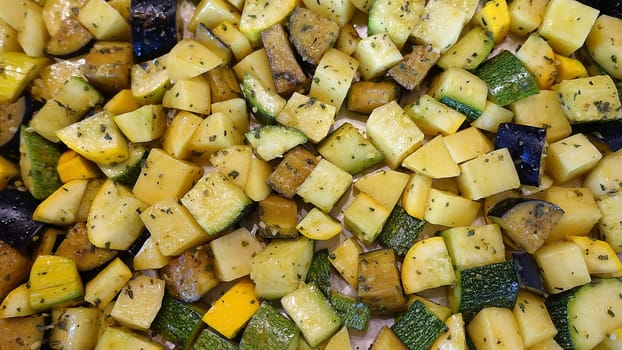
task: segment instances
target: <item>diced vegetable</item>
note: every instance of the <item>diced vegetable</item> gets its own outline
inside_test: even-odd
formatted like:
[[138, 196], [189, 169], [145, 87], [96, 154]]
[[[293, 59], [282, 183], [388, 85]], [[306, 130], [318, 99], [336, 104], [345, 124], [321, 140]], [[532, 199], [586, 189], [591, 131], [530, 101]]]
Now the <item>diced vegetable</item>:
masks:
[[380, 249], [360, 254], [358, 258], [358, 298], [368, 306], [373, 314], [379, 315], [404, 311], [406, 307], [406, 301], [401, 286], [399, 275], [396, 264], [395, 254], [392, 249]]
[[263, 302], [257, 311], [250, 320], [243, 333], [240, 342], [240, 350], [251, 350], [264, 348], [267, 349], [278, 349], [293, 350], [297, 349], [300, 337], [300, 331], [292, 320], [284, 316], [267, 302]]
[[74, 261], [69, 258], [50, 255], [40, 255], [34, 262], [30, 272], [29, 283], [29, 303], [32, 308], [39, 311], [48, 310], [61, 304], [74, 300], [83, 296], [84, 290], [82, 282]]
[[155, 3], [148, 1], [135, 1], [131, 2], [130, 22], [131, 28], [131, 36], [134, 54], [138, 61], [143, 61], [153, 59], [166, 53], [176, 44], [178, 36], [177, 13], [177, 2], [169, 0]]
[[505, 50], [482, 63], [477, 70], [477, 76], [483, 80], [488, 87], [489, 94], [491, 95], [492, 101], [502, 106], [504, 106], [538, 93], [539, 89], [537, 82], [532, 73], [517, 57], [509, 51]]
[[220, 297], [207, 312], [203, 315], [202, 320], [225, 337], [232, 339], [250, 319], [261, 306], [255, 294], [255, 286], [250, 280], [244, 279], [239, 281]]
[[411, 304], [403, 315], [390, 327], [409, 350], [419, 350], [428, 349], [439, 335], [446, 331], [447, 327], [442, 320], [428, 310], [423, 303], [418, 300]]
[[162, 278], [165, 280], [167, 292], [177, 299], [186, 302], [193, 302], [197, 301], [220, 283], [220, 279], [217, 275], [214, 255], [208, 244], [202, 244], [187, 250], [170, 262], [160, 270]]

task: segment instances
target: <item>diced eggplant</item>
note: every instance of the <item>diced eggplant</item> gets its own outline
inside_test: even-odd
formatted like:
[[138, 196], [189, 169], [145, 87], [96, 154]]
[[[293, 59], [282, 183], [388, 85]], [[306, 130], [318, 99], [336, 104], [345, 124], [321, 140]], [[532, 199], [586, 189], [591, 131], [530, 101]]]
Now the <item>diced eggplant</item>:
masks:
[[544, 200], [523, 198], [507, 198], [497, 203], [488, 211], [487, 215], [492, 222], [499, 224], [509, 239], [519, 247], [529, 253], [533, 253], [541, 246], [548, 237], [552, 229], [564, 213], [563, 209], [552, 203]]
[[401, 92], [399, 85], [392, 81], [382, 81], [378, 82], [368, 81], [361, 81], [359, 82], [353, 83], [348, 94], [346, 105], [348, 110], [364, 114], [370, 114], [374, 109], [391, 101], [398, 100]]
[[0, 192], [0, 240], [5, 242], [17, 249], [24, 250], [28, 248], [33, 242], [37, 240], [37, 236], [42, 232], [45, 225], [32, 219], [33, 212], [39, 203], [28, 191], [23, 191], [16, 189], [5, 189]]
[[543, 296], [546, 296], [545, 288], [542, 276], [540, 270], [534, 257], [530, 254], [523, 252], [514, 252], [512, 255], [512, 259], [517, 276], [520, 288], [528, 290]]
[[532, 186], [539, 186], [543, 167], [542, 168], [546, 139], [546, 129], [530, 126], [511, 123], [502, 123], [499, 126], [495, 142], [495, 149], [507, 148], [512, 158], [520, 180], [521, 184]]
[[578, 0], [582, 3], [589, 6], [599, 10], [601, 14], [610, 16], [620, 18], [622, 19], [622, 0]]
[[301, 185], [315, 167], [318, 162], [314, 154], [303, 147], [296, 147], [286, 153], [283, 159], [265, 182], [275, 191], [284, 197], [291, 198], [296, 194], [297, 187]]
[[607, 145], [614, 152], [622, 148], [622, 123], [619, 121], [608, 121], [610, 122], [593, 123], [577, 124], [573, 125], [573, 133], [583, 133], [594, 137], [601, 142]]
[[[0, 145], [3, 155], [5, 154], [4, 150], [4, 146], [12, 142], [16, 135], [19, 128], [23, 121], [26, 108], [25, 98], [21, 98], [13, 103], [0, 105]], [[18, 146], [18, 139], [15, 145]]]
[[70, 58], [87, 52], [94, 41], [94, 36], [74, 17], [69, 17], [62, 21], [59, 30], [51, 37], [46, 46], [46, 53], [53, 56], [61, 58]]
[[177, 0], [162, 0], [158, 1], [146, 0], [133, 0], [131, 3], [130, 22], [132, 35], [131, 34], [135, 58], [140, 62], [156, 58], [168, 52], [178, 42], [179, 25], [181, 21], [178, 19]]
[[117, 255], [116, 251], [109, 249], [96, 247], [88, 240], [87, 229], [85, 223], [78, 223], [71, 227], [65, 237], [56, 250], [56, 255], [70, 258], [74, 260], [79, 271], [86, 271], [98, 268], [112, 259]]

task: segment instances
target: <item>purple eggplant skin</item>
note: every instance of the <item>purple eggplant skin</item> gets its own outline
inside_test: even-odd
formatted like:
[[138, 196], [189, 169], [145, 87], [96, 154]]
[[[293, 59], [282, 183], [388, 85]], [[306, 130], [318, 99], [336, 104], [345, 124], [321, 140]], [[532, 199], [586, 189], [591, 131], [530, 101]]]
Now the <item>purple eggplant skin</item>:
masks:
[[0, 192], [0, 239], [15, 248], [23, 251], [28, 250], [37, 239], [38, 235], [42, 233], [47, 225], [32, 220], [33, 213], [40, 201], [36, 199], [26, 190], [12, 189], [5, 189]]
[[514, 162], [521, 184], [532, 186], [540, 186], [542, 158], [546, 141], [546, 129], [530, 126], [511, 123], [500, 123], [495, 141], [495, 149], [507, 148]]
[[607, 122], [599, 122], [579, 124], [573, 125], [573, 133], [582, 133], [593, 137], [606, 145], [614, 152], [622, 149], [622, 122], [618, 121], [611, 121]]
[[622, 19], [622, 0], [579, 0], [580, 2], [593, 8], [599, 10], [601, 15], [607, 15], [618, 18]]
[[519, 287], [522, 289], [526, 289], [540, 295], [547, 296], [542, 275], [535, 259], [531, 254], [524, 252], [512, 252], [512, 259], [519, 283]]
[[149, 0], [131, 0], [130, 17], [131, 35], [135, 59], [140, 62], [156, 58], [170, 51], [178, 41], [180, 24], [181, 20], [178, 15], [177, 6], [177, 0], [161, 0], [157, 1]]

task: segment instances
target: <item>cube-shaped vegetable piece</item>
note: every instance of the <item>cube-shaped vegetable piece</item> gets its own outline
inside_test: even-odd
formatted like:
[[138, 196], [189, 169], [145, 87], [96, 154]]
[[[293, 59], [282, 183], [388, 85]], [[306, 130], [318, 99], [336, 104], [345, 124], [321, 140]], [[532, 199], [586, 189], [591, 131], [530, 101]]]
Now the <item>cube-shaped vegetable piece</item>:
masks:
[[250, 74], [258, 80], [261, 86], [262, 86], [268, 91], [275, 93], [276, 89], [272, 77], [270, 69], [269, 62], [265, 49], [261, 48], [249, 54], [236, 64], [233, 68], [233, 70], [238, 81], [243, 81], [246, 74]]
[[183, 39], [178, 42], [165, 57], [166, 64], [169, 77], [173, 82], [198, 76], [223, 63], [222, 59], [206, 47], [195, 41], [190, 39]]
[[294, 240], [274, 240], [270, 243], [261, 251], [251, 258], [250, 265], [250, 270], [251, 278], [255, 284], [255, 290], [258, 297], [269, 299], [277, 299], [297, 289], [300, 283], [305, 280], [313, 257], [313, 241], [305, 237], [301, 237]]
[[329, 48], [333, 47], [339, 36], [340, 28], [338, 24], [326, 17], [320, 15], [316, 12], [303, 7], [296, 7], [289, 16], [288, 27], [292, 43], [303, 61], [307, 62], [314, 65], [318, 64], [322, 56]]
[[454, 194], [454, 193], [431, 188], [428, 194], [424, 219], [429, 223], [453, 227], [464, 226], [471, 225], [476, 217], [480, 207], [479, 203], [473, 200]]
[[467, 116], [468, 121], [476, 120], [482, 113], [486, 106], [488, 92], [488, 88], [485, 82], [477, 76], [463, 69], [455, 67], [450, 67], [435, 78], [429, 92], [431, 96], [443, 103]]
[[[244, 133], [249, 130], [249, 123], [250, 123], [248, 110], [246, 102], [243, 98], [238, 97], [234, 97], [223, 101], [212, 103], [211, 107], [212, 113], [221, 112], [228, 116], [233, 122], [234, 126], [239, 132]], [[237, 83], [237, 80], [233, 77], [232, 79]]]
[[589, 188], [592, 193], [598, 198], [604, 197], [615, 194], [622, 188], [622, 177], [618, 175], [620, 167], [622, 167], [622, 152], [619, 151], [605, 155], [586, 177], [583, 183], [585, 187]]
[[576, 187], [566, 187], [552, 186], [544, 193], [544, 200], [551, 202], [555, 204], [564, 210], [564, 214], [552, 229], [546, 241], [550, 241], [563, 240], [566, 236], [575, 235], [588, 235], [601, 217], [601, 213], [595, 200], [594, 196], [590, 190], [586, 188]]
[[545, 10], [543, 18], [538, 30], [538, 34], [545, 38], [556, 52], [566, 56], [570, 55], [576, 50], [583, 45], [589, 33], [599, 14], [598, 10], [575, 0], [552, 0], [548, 4]]
[[455, 274], [447, 248], [442, 237], [431, 237], [417, 242], [409, 249], [405, 256], [402, 265], [401, 274], [403, 287], [406, 294], [411, 294], [425, 290], [451, 284], [455, 281]]
[[218, 276], [221, 281], [230, 281], [248, 275], [252, 272], [252, 260], [262, 249], [261, 243], [245, 228], [240, 228], [214, 240], [209, 243], [215, 258], [215, 265]]
[[432, 186], [432, 180], [430, 177], [417, 173], [413, 173], [404, 191], [401, 204], [407, 212], [410, 215], [418, 219], [422, 219], [424, 218], [428, 194]]
[[136, 254], [133, 258], [132, 264], [134, 269], [138, 271], [143, 270], [155, 269], [159, 269], [167, 265], [171, 261], [172, 257], [163, 255], [152, 237], [148, 237], [144, 242]]
[[306, 143], [308, 139], [306, 135], [298, 129], [287, 126], [278, 124], [274, 125], [267, 125], [255, 128], [245, 133], [245, 138], [252, 147], [258, 157], [266, 161], [269, 161], [276, 158], [282, 157], [284, 153], [299, 145]]
[[273, 170], [269, 162], [253, 157], [252, 156], [249, 168], [249, 173], [244, 190], [247, 196], [254, 201], [260, 201], [266, 198], [271, 192], [271, 187], [266, 182]]
[[587, 69], [581, 61], [575, 58], [555, 54], [554, 58], [557, 63], [557, 74], [555, 82], [558, 83], [564, 80], [567, 80], [587, 77], [588, 75]]
[[572, 242], [576, 243], [580, 247], [590, 274], [610, 274], [622, 272], [622, 263], [614, 251], [610, 244], [605, 241], [585, 236], [568, 236], [567, 239]]
[[356, 235], [359, 240], [366, 244], [371, 244], [380, 233], [386, 221], [390, 215], [390, 211], [367, 194], [362, 191], [356, 195], [351, 203], [343, 211], [345, 225], [350, 231]]
[[273, 189], [281, 195], [287, 198], [291, 198], [295, 195], [298, 188], [306, 179], [319, 162], [315, 155], [303, 147], [296, 147], [286, 153], [283, 159], [266, 180], [266, 183]]
[[341, 319], [328, 300], [314, 284], [307, 284], [289, 293], [281, 299], [281, 303], [285, 311], [296, 324], [301, 331], [305, 339], [310, 346], [315, 347], [331, 336], [341, 327], [342, 323]]
[[71, 149], [86, 158], [97, 163], [108, 164], [125, 160], [128, 156], [128, 144], [126, 139], [120, 130], [114, 122], [112, 116], [109, 112], [103, 111], [95, 115], [72, 124], [57, 131], [56, 134], [59, 139]]
[[258, 310], [250, 320], [243, 333], [240, 342], [240, 350], [250, 350], [259, 348], [268, 349], [283, 349], [292, 350], [297, 348], [299, 341], [302, 342], [300, 335], [300, 331], [292, 320], [283, 315], [276, 309], [266, 302], [262, 302]]
[[108, 264], [108, 265], [86, 284], [85, 289], [85, 293], [84, 300], [103, 310], [108, 305], [132, 277], [132, 272], [122, 260], [118, 258], [116, 258]]
[[372, 2], [369, 9], [368, 30], [368, 35], [374, 35], [380, 33], [388, 33], [391, 40], [395, 43], [397, 47], [401, 49], [410, 35], [419, 18], [424, 10], [425, 2], [421, 1], [409, 1], [399, 5], [389, 0], [377, 0]]
[[85, 4], [79, 13], [78, 19], [83, 26], [91, 32], [98, 40], [121, 41], [125, 41], [130, 38], [130, 27], [121, 14], [105, 0], [94, 0]]
[[166, 127], [166, 115], [165, 115], [161, 105], [145, 105], [133, 111], [114, 116], [113, 119], [126, 137], [132, 142], [136, 143], [152, 141], [162, 136]]
[[400, 198], [410, 177], [404, 173], [388, 169], [384, 169], [371, 173], [367, 174], [361, 177], [354, 183], [354, 187], [358, 190], [367, 194], [382, 205], [386, 210], [392, 210]]
[[189, 147], [193, 152], [204, 156], [208, 156], [221, 149], [235, 145], [243, 144], [244, 136], [238, 131], [230, 118], [223, 113], [218, 112], [212, 114], [203, 120], [195, 129], [189, 142]]
[[185, 111], [181, 111], [175, 115], [175, 116], [163, 135], [162, 147], [164, 151], [177, 159], [185, 159], [189, 157], [191, 153], [189, 146], [192, 135], [194, 131], [203, 120], [200, 116]]
[[399, 338], [395, 334], [389, 327], [383, 326], [374, 340], [369, 350], [395, 349], [393, 350], [407, 350], [407, 348]]
[[260, 35], [261, 31], [268, 28], [277, 23], [283, 21], [286, 17], [295, 7], [297, 2], [293, 0], [289, 0], [280, 2], [274, 2], [262, 0], [252, 0], [245, 3], [242, 10], [239, 27], [241, 32], [248, 38], [251, 43], [257, 43], [260, 39]]
[[117, 327], [108, 326], [105, 329], [99, 339], [97, 346], [105, 348], [115, 348], [119, 344], [123, 344], [128, 347], [146, 350], [161, 350], [164, 348], [159, 344], [152, 342], [146, 337], [123, 327]]
[[328, 214], [316, 208], [312, 208], [302, 220], [300, 221], [296, 227], [299, 232], [306, 237], [316, 240], [326, 240], [330, 239], [338, 234], [342, 231], [342, 225]]
[[361, 39], [361, 38], [355, 27], [350, 23], [348, 23], [342, 27], [339, 36], [334, 44], [334, 48], [348, 55], [352, 55]]
[[548, 313], [545, 305], [543, 297], [525, 290], [520, 290], [518, 294], [517, 300], [513, 310], [513, 314], [523, 341], [524, 346], [528, 348], [540, 342], [553, 337], [558, 333]]
[[74, 300], [82, 296], [84, 292], [83, 285], [75, 263], [72, 259], [64, 257], [48, 255], [40, 255], [35, 260], [30, 271], [29, 284], [29, 303], [31, 308], [35, 310], [48, 310], [60, 304]]
[[434, 138], [422, 146], [406, 157], [402, 163], [403, 167], [428, 176], [434, 179], [454, 177], [460, 175], [460, 170], [458, 166], [453, 160], [444, 142], [443, 136], [439, 135]]
[[389, 166], [394, 169], [401, 165], [402, 161], [411, 153], [423, 143], [424, 136], [422, 132], [397, 103], [394, 101], [375, 109], [368, 118], [366, 128], [368, 138], [383, 154]]
[[510, 31], [520, 36], [525, 36], [538, 28], [542, 20], [546, 6], [549, 1], [543, 0], [520, 0], [516, 1], [512, 1], [508, 6], [510, 17]]
[[326, 51], [319, 62], [315, 71], [308, 96], [316, 98], [320, 101], [333, 105], [338, 112], [343, 102], [346, 97], [353, 79], [359, 67], [359, 63], [356, 59], [337, 50], [331, 48]]
[[437, 0], [427, 2], [424, 13], [420, 15], [421, 20], [415, 25], [411, 35], [417, 39], [431, 45], [442, 54], [448, 49], [458, 40], [463, 26], [467, 19], [467, 11], [454, 5], [450, 2]]
[[447, 328], [442, 320], [430, 310], [426, 306], [421, 300], [415, 300], [401, 316], [391, 327], [396, 336], [405, 344], [407, 349], [416, 350], [430, 349], [430, 347], [439, 336], [447, 330]]
[[341, 0], [331, 0], [318, 2], [314, 0], [303, 0], [305, 7], [314, 12], [324, 17], [327, 17], [341, 26], [343, 26], [348, 23], [354, 14], [355, 8], [351, 1]]
[[451, 135], [445, 136], [443, 139], [446, 147], [454, 162], [458, 164], [472, 159], [493, 150], [492, 142], [484, 134], [474, 127], [469, 127]]
[[88, 212], [87, 223], [87, 232], [90, 242], [97, 247], [118, 250], [126, 250], [139, 237], [143, 230], [144, 226], [138, 214], [147, 208], [148, 204], [140, 200], [126, 187], [109, 179], [107, 179], [98, 190], [92, 202]]
[[224, 175], [240, 188], [244, 189], [249, 175], [250, 165], [253, 154], [252, 149], [249, 145], [236, 145], [219, 150], [212, 154], [209, 159], [211, 165], [216, 166], [217, 171]]
[[59, 342], [62, 344], [66, 344], [70, 343], [80, 347], [89, 348], [94, 348], [98, 342], [101, 329], [100, 323], [103, 316], [103, 312], [95, 308], [80, 306], [75, 307], [61, 307], [53, 309], [51, 314], [53, 327], [49, 336], [49, 341], [54, 343]]
[[346, 102], [346, 106], [347, 110], [362, 114], [370, 114], [374, 109], [391, 101], [399, 99], [401, 91], [397, 83], [390, 80], [386, 80], [382, 81], [359, 81], [351, 85]]
[[317, 147], [318, 152], [325, 158], [342, 169], [353, 175], [358, 173], [378, 163], [383, 160], [383, 155], [373, 144], [362, 135], [358, 129], [348, 122], [344, 122], [341, 126], [328, 135]]
[[329, 261], [337, 271], [352, 288], [356, 290], [358, 286], [358, 257], [361, 252], [362, 254], [363, 249], [354, 237], [350, 237], [344, 241], [332, 250], [329, 255]]
[[481, 26], [491, 33], [494, 40], [497, 43], [501, 42], [509, 33], [511, 22], [510, 14], [506, 0], [492, 0], [486, 2], [480, 11], [474, 16], [473, 21]]
[[467, 326], [467, 330], [469, 335], [477, 349], [488, 350], [498, 349], [502, 343], [504, 349], [524, 349], [523, 342], [515, 319], [511, 310], [505, 308], [493, 307], [488, 307], [480, 311]]
[[18, 52], [3, 52], [0, 56], [0, 66], [3, 67], [6, 73], [0, 81], [4, 87], [0, 92], [0, 103], [6, 104], [14, 102], [22, 94], [23, 90], [31, 80], [38, 76], [39, 71], [49, 62], [47, 58], [41, 57], [31, 57], [24, 53]]
[[557, 183], [562, 183], [578, 177], [586, 173], [594, 167], [603, 156], [584, 134], [578, 133], [550, 144], [548, 149], [546, 161], [547, 167], [547, 171], [550, 173]]
[[[75, 179], [89, 179], [99, 177], [99, 172], [94, 164], [72, 150], [68, 150], [62, 154], [56, 167], [57, 171], [62, 182], [65, 183]], [[0, 162], [0, 170], [7, 167], [2, 166], [4, 158]], [[0, 179], [5, 177], [0, 175]], [[11, 176], [16, 176], [16, 174]]]
[[548, 89], [555, 82], [557, 74], [557, 69], [554, 52], [545, 39], [533, 32], [522, 45], [515, 55], [527, 66], [534, 76], [540, 89]]
[[289, 96], [296, 92], [303, 92], [308, 85], [309, 81], [298, 62], [289, 43], [289, 37], [279, 22], [262, 31], [260, 35], [262, 43], [268, 57], [270, 68], [275, 85], [276, 92], [280, 95]]
[[360, 65], [359, 69], [364, 79], [370, 80], [383, 74], [390, 68], [399, 62], [403, 57], [398, 48], [389, 35], [383, 32], [375, 34], [361, 40], [357, 46], [353, 55]]
[[295, 200], [282, 197], [274, 194], [270, 194], [258, 203], [259, 207], [258, 212], [259, 218], [257, 234], [263, 238], [296, 238], [298, 234], [296, 227], [297, 223], [297, 205]]
[[597, 203], [601, 211], [602, 215], [597, 227], [602, 236], [613, 248], [617, 252], [622, 252], [622, 237], [620, 237], [619, 233], [622, 228], [622, 193], [618, 192], [618, 193], [598, 199]]
[[211, 28], [226, 20], [236, 24], [236, 26], [239, 26], [240, 20], [240, 14], [230, 1], [216, 0], [206, 0], [200, 2], [197, 6], [196, 10], [188, 25], [188, 31], [195, 32], [200, 24], [204, 24], [209, 28]]
[[536, 251], [535, 256], [537, 262], [542, 272], [546, 287], [548, 292], [552, 294], [556, 294], [591, 281], [589, 271], [580, 248], [576, 243], [564, 241], [552, 242], [546, 244]]
[[255, 293], [255, 286], [249, 279], [242, 279], [225, 292], [219, 299], [215, 301], [210, 309], [203, 315], [202, 320], [208, 325], [226, 337], [232, 339], [249, 320], [260, 307], [260, 303]]
[[617, 79], [622, 79], [622, 69], [617, 61], [622, 55], [622, 19], [606, 15], [602, 15], [596, 19], [596, 21], [592, 27], [586, 41], [586, 46], [595, 61], [613, 77]]
[[423, 132], [428, 135], [435, 135], [439, 134], [446, 135], [454, 134], [466, 119], [466, 116], [435, 99], [428, 95], [423, 95], [416, 101], [404, 107], [405, 111]]
[[518, 174], [521, 184], [532, 186], [539, 186], [541, 177], [543, 172], [543, 163], [546, 140], [546, 129], [511, 123], [503, 123], [499, 125], [495, 141], [495, 149], [507, 148], [512, 158]]
[[165, 92], [162, 102], [162, 106], [166, 108], [174, 108], [179, 110], [183, 110], [194, 113], [207, 115], [210, 113], [211, 101], [210, 85], [206, 79], [201, 76], [179, 80], [171, 88]]
[[482, 155], [475, 158], [460, 165], [461, 174], [456, 178], [462, 194], [468, 198], [475, 200], [480, 199], [507, 190], [520, 187], [520, 180], [510, 154], [507, 148], [501, 148]]
[[193, 302], [197, 301], [220, 283], [215, 266], [215, 258], [208, 244], [207, 243], [188, 249], [179, 256], [172, 260], [160, 270], [161, 275], [165, 280], [167, 287], [167, 292], [175, 298], [184, 302]]
[[350, 186], [352, 182], [352, 175], [351, 175], [325, 159], [321, 159], [301, 185], [297, 188], [296, 193], [307, 202], [314, 205], [325, 212], [329, 212]]
[[406, 307], [406, 303], [404, 295], [402, 291], [399, 273], [397, 269], [395, 255], [392, 249], [379, 249], [360, 254], [358, 258], [358, 296], [362, 302], [369, 306], [372, 314], [378, 315], [389, 314], [404, 311]]
[[411, 53], [405, 55], [402, 60], [387, 71], [387, 75], [394, 79], [399, 84], [407, 90], [412, 90], [419, 86], [431, 68], [432, 68], [439, 58], [440, 55], [431, 44], [413, 46]]
[[445, 230], [441, 233], [453, 262], [456, 269], [468, 269], [480, 266], [502, 262], [505, 260], [505, 247], [500, 227], [496, 224], [478, 226], [467, 226], [452, 228]]
[[175, 199], [169, 198], [155, 203], [142, 212], [140, 216], [142, 220], [159, 250], [166, 256], [179, 255], [190, 248], [205, 242], [209, 237], [198, 224], [187, 209], [180, 204]]
[[224, 176], [215, 171], [209, 171], [182, 197], [181, 202], [190, 212], [197, 221], [200, 226], [210, 235], [216, 234], [228, 227], [232, 225], [246, 215], [253, 203], [251, 199], [247, 197], [243, 190], [239, 188]]
[[160, 279], [143, 275], [139, 275], [128, 282], [119, 295], [111, 311], [111, 316], [119, 323], [129, 328], [140, 330], [144, 330], [148, 329], [159, 311], [165, 290], [165, 282]]
[[164, 199], [179, 199], [196, 183], [203, 173], [203, 169], [197, 165], [183, 160], [179, 160], [172, 157], [162, 150], [154, 147], [149, 153], [141, 170], [141, 174], [138, 178], [133, 188], [133, 192], [137, 198], [141, 199], [149, 204], [153, 204]]
[[464, 322], [462, 314], [458, 313], [459, 314], [453, 314], [445, 319], [444, 323], [448, 329], [447, 331], [439, 336], [432, 345], [430, 349], [442, 349], [446, 348], [465, 349], [466, 347], [466, 334]]
[[559, 98], [564, 111], [571, 123], [577, 123], [599, 121], [617, 120], [622, 118], [622, 107], [617, 89], [611, 77], [607, 75], [596, 76], [562, 81], [559, 85]]
[[[253, 74], [252, 72], [245, 72], [242, 81], [242, 90], [252, 112], [256, 120], [265, 125], [270, 124], [275, 124], [276, 117], [284, 107], [286, 103], [286, 100], [278, 94], [275, 89], [270, 88], [270, 86], [262, 81], [257, 74]], [[273, 82], [273, 78], [269, 77], [271, 83]]]
[[318, 101], [316, 98], [312, 98], [296, 92], [288, 99], [285, 106], [275, 118], [281, 124], [296, 128], [304, 133], [310, 141], [316, 143], [322, 140], [328, 133], [334, 122], [336, 110], [333, 105]]
[[382, 230], [378, 237], [378, 240], [381, 245], [387, 248], [392, 248], [398, 256], [404, 256], [413, 244], [424, 228], [426, 223], [425, 221], [414, 217], [408, 214], [404, 208], [397, 204], [393, 209]]
[[76, 179], [64, 184], [53, 192], [38, 205], [32, 215], [33, 220], [50, 224], [64, 226], [74, 223], [88, 182], [86, 179]]
[[481, 114], [476, 120], [471, 123], [471, 125], [479, 129], [484, 130], [491, 132], [496, 132], [499, 124], [505, 122], [511, 122], [514, 116], [513, 112], [490, 101], [486, 101], [485, 108]]
[[491, 33], [481, 26], [476, 25], [469, 30], [439, 58], [437, 65], [444, 69], [451, 67], [458, 67], [469, 70], [477, 68], [486, 58], [490, 53], [494, 47], [495, 42]]
[[[547, 129], [546, 138], [547, 142], [554, 142], [570, 135], [571, 131], [571, 126], [569, 121], [565, 114], [557, 94], [555, 91], [547, 90], [541, 90], [539, 93], [525, 98], [510, 104], [509, 108], [514, 114], [514, 123]], [[541, 113], [542, 110], [546, 110], [546, 113]]]

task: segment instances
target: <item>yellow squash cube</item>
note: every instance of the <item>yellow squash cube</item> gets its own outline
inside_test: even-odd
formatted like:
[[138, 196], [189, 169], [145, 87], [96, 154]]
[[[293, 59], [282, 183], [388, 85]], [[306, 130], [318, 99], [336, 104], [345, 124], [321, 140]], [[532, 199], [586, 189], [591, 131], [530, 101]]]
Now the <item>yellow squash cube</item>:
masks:
[[299, 232], [306, 237], [315, 240], [328, 240], [340, 233], [342, 230], [341, 224], [329, 215], [316, 208], [312, 208], [310, 212], [302, 219], [296, 227]]
[[255, 293], [255, 286], [249, 279], [242, 279], [234, 285], [217, 300], [213, 304], [211, 308], [206, 312], [202, 318], [204, 322], [224, 336], [230, 339], [236, 336], [239, 331], [250, 319], [259, 308], [260, 303]]
[[410, 178], [402, 197], [402, 202], [401, 204], [408, 214], [419, 219], [423, 219], [424, 217], [428, 194], [432, 186], [432, 180], [430, 177], [417, 173], [413, 173]]
[[408, 251], [404, 258], [401, 271], [401, 276], [404, 293], [410, 294], [433, 288], [451, 284], [455, 282], [456, 275], [452, 266], [452, 262], [445, 244], [443, 238], [438, 236], [422, 240], [415, 243]]
[[537, 250], [535, 254], [536, 261], [541, 270], [546, 287], [549, 293], [554, 294], [560, 293], [571, 288], [588, 283], [591, 279], [587, 265], [583, 258], [583, 254], [580, 248], [576, 243], [564, 241], [547, 243]]
[[557, 74], [555, 82], [558, 83], [564, 80], [588, 77], [588, 74], [587, 70], [582, 62], [577, 59], [570, 57], [555, 54], [554, 58], [557, 65]]
[[57, 171], [62, 182], [66, 183], [72, 180], [79, 179], [89, 179], [98, 177], [100, 173], [96, 165], [78, 154], [72, 150], [68, 150], [61, 155], [57, 167]]
[[329, 256], [329, 260], [332, 265], [353, 289], [357, 291], [358, 285], [358, 256], [364, 251], [355, 238], [351, 237], [344, 241], [331, 251]]
[[495, 42], [498, 43], [504, 39], [508, 35], [510, 28], [510, 14], [506, 0], [493, 0], [487, 2], [481, 10], [474, 17], [473, 21], [488, 30], [492, 35]]
[[402, 194], [406, 185], [409, 180], [409, 176], [405, 173], [387, 169], [386, 169], [368, 174], [361, 177], [354, 183], [354, 187], [361, 192], [365, 192], [381, 204], [388, 210], [392, 210]]
[[131, 89], [122, 89], [115, 95], [104, 105], [103, 109], [108, 111], [116, 115], [123, 114], [137, 109], [141, 106], [136, 100], [133, 95]]
[[585, 135], [578, 133], [553, 143], [549, 147], [546, 161], [547, 171], [555, 180], [559, 184], [563, 183], [578, 177], [586, 173], [594, 167], [603, 156], [599, 151], [589, 140]]
[[569, 236], [568, 240], [578, 245], [581, 249], [590, 274], [612, 274], [622, 272], [622, 263], [610, 244], [605, 241], [591, 238], [586, 236]]

